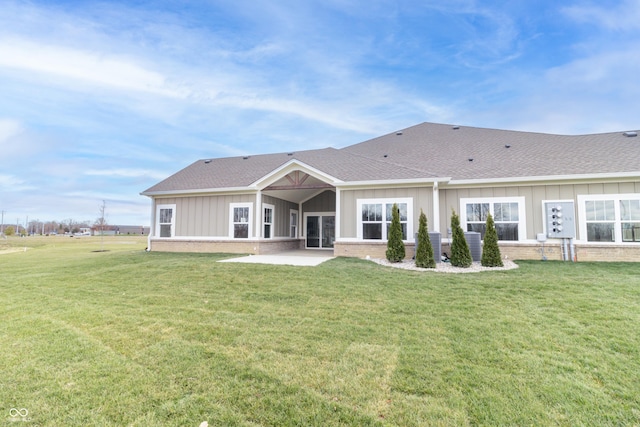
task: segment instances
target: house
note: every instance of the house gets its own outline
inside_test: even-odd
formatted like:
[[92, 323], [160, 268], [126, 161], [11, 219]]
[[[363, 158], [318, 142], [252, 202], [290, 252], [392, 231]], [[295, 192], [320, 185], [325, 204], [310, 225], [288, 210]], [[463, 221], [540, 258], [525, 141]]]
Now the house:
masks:
[[294, 249], [327, 250], [338, 256], [363, 257], [384, 257], [388, 227], [393, 204], [398, 204], [408, 257], [412, 256], [420, 211], [427, 215], [430, 231], [439, 232], [446, 252], [450, 236], [449, 226], [452, 209], [459, 213], [462, 229], [483, 233], [487, 213], [493, 214], [503, 256], [519, 259], [559, 259], [640, 261], [640, 139], [634, 131], [571, 136], [424, 123], [340, 149], [330, 148], [283, 153], [199, 160], [141, 193], [151, 198], [153, 207], [148, 250], [264, 254]]
[[90, 230], [93, 235], [103, 235], [107, 236], [120, 235], [149, 235], [149, 227], [145, 226], [131, 225], [94, 225]]

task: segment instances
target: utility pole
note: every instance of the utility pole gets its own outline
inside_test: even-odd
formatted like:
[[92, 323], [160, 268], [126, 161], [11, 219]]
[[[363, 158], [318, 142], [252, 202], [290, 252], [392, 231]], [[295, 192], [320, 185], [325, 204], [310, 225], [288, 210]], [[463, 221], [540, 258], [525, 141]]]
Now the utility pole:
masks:
[[0, 234], [4, 234], [4, 216], [5, 212], [3, 209], [1, 212], [2, 218], [0, 228]]

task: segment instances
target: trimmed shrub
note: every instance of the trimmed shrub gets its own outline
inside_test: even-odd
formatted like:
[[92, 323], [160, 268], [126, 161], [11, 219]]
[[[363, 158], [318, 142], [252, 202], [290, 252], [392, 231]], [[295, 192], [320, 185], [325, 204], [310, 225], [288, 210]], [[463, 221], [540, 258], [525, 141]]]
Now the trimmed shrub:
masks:
[[502, 267], [503, 265], [500, 250], [498, 244], [498, 238], [493, 218], [489, 213], [486, 222], [486, 229], [484, 239], [481, 261], [481, 265], [487, 267]]
[[415, 258], [415, 263], [417, 267], [426, 268], [436, 268], [436, 263], [434, 257], [433, 249], [428, 232], [427, 219], [422, 209], [419, 219], [418, 239]]
[[402, 238], [402, 227], [400, 222], [400, 218], [398, 206], [394, 203], [392, 210], [392, 220], [389, 231], [386, 255], [387, 260], [390, 262], [401, 262], [405, 257], [406, 253], [404, 244]]
[[460, 221], [458, 216], [454, 210], [452, 210], [451, 225], [452, 232], [451, 253], [450, 262], [453, 266], [466, 268], [472, 265], [472, 258], [470, 250], [462, 229], [460, 225]]

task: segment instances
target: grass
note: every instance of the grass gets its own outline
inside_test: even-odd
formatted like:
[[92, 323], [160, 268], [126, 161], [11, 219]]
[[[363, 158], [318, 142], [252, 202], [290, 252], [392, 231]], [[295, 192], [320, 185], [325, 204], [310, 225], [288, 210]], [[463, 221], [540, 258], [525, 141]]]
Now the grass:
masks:
[[244, 426], [601, 425], [640, 425], [640, 264], [606, 263], [521, 262], [517, 270], [455, 275], [395, 270], [356, 259], [336, 259], [315, 267], [298, 267], [216, 263], [229, 255], [146, 253], [141, 237], [118, 236], [104, 240], [106, 252], [99, 252], [100, 240], [56, 237], [0, 240], [0, 348], [0, 422], [27, 420], [9, 416], [11, 408], [26, 408], [31, 425], [136, 426], [197, 426], [206, 419], [210, 426]]

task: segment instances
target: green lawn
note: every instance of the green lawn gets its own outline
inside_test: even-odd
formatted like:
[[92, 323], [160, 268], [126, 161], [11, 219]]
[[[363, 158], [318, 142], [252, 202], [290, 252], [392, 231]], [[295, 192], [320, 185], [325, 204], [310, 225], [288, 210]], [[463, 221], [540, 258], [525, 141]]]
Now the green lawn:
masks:
[[[77, 426], [197, 426], [206, 419], [210, 426], [467, 425], [640, 425], [640, 264], [598, 263], [520, 262], [519, 269], [459, 275], [416, 272], [386, 268], [364, 260], [336, 259], [315, 267], [298, 267], [216, 263], [229, 255], [146, 253], [141, 237], [118, 236], [105, 239], [103, 253], [99, 239], [53, 237], [0, 240], [0, 423], [25, 421], [25, 425]], [[11, 408], [28, 410], [28, 417], [12, 416]]]

